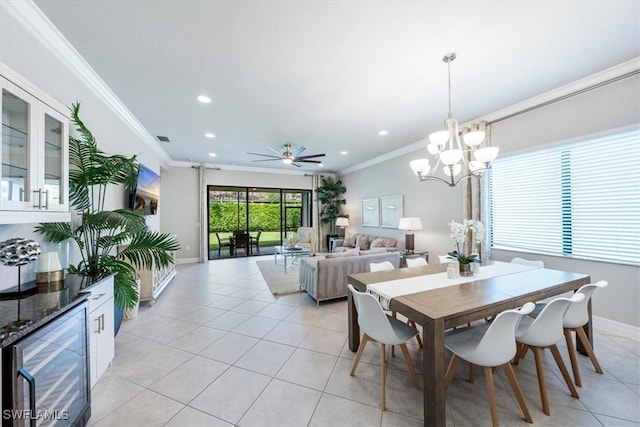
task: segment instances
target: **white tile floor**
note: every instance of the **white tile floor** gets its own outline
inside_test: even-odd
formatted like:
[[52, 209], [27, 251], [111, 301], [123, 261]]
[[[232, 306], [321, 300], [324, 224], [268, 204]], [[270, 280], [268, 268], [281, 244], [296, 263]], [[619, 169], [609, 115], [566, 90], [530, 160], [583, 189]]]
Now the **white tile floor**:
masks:
[[[347, 346], [346, 300], [323, 303], [318, 310], [313, 300], [304, 293], [275, 297], [270, 293], [255, 263], [261, 256], [178, 266], [178, 276], [153, 307], [142, 306], [136, 319], [125, 321], [116, 339], [116, 356], [111, 367], [92, 391], [92, 426], [328, 426], [422, 426], [422, 393], [412, 387], [403, 357], [390, 359], [387, 382], [387, 412], [379, 411], [379, 357], [376, 345], [369, 345], [355, 377], [348, 376], [354, 356]], [[596, 375], [587, 357], [579, 356], [583, 381], [579, 400], [570, 396], [550, 354], [544, 354], [552, 416], [543, 415], [533, 360], [530, 354], [515, 370], [536, 426], [639, 426], [640, 419], [640, 345], [638, 341], [596, 333], [595, 349], [605, 374]], [[447, 425], [460, 426], [491, 425], [483, 375], [479, 372], [474, 385], [464, 381], [467, 370], [462, 364], [448, 391]], [[502, 426], [529, 425], [522, 419], [503, 372], [498, 372], [496, 385]], [[421, 353], [414, 342], [409, 344], [416, 368], [420, 368]], [[566, 347], [561, 348], [567, 364]]]

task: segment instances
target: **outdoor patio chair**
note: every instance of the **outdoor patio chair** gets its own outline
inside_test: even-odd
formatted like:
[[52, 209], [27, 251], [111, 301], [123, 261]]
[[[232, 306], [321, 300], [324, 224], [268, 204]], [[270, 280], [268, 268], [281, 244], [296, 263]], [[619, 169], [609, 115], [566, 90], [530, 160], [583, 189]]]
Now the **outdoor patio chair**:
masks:
[[218, 243], [218, 256], [221, 256], [221, 249], [224, 247], [229, 248], [230, 254], [231, 252], [231, 243], [229, 239], [221, 238], [217, 232], [215, 233]]

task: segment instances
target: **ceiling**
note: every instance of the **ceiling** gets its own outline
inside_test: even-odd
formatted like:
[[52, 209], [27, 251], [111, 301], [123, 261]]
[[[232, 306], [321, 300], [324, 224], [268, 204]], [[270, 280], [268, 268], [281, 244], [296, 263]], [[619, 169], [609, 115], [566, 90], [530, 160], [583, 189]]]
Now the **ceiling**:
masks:
[[[248, 152], [272, 154], [269, 146], [280, 149], [284, 143], [306, 147], [305, 154], [327, 153], [322, 166], [303, 164], [301, 171], [338, 171], [419, 141], [433, 131], [441, 129], [447, 114], [447, 67], [441, 58], [451, 50], [459, 56], [452, 64], [453, 117], [464, 123], [640, 56], [640, 1], [299, 1], [194, 1], [34, 0], [38, 6], [142, 124], [152, 136], [167, 136], [171, 142], [157, 142], [172, 159], [219, 165], [251, 166], [296, 169], [279, 161], [254, 163]], [[200, 104], [195, 98], [202, 93], [212, 98], [211, 104]], [[216, 134], [214, 139], [205, 138], [206, 131]]]

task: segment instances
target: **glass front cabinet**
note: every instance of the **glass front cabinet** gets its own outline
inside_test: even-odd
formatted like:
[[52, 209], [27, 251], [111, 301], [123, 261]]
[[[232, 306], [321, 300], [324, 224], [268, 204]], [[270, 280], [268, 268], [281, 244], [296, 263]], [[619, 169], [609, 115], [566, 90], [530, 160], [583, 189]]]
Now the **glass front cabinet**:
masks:
[[63, 112], [69, 110], [23, 79], [1, 63], [1, 78], [2, 138], [0, 148], [2, 162], [0, 188], [0, 224], [63, 221], [69, 221], [68, 184], [68, 153], [69, 119]]

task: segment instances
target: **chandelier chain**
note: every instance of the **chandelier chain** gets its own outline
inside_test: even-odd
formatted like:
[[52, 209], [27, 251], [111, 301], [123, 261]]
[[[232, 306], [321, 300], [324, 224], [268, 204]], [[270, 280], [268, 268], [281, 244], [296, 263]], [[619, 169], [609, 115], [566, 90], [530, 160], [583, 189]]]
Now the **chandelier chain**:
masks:
[[452, 104], [451, 83], [451, 62], [453, 59], [447, 61], [448, 69], [448, 118], [451, 119], [452, 117]]

